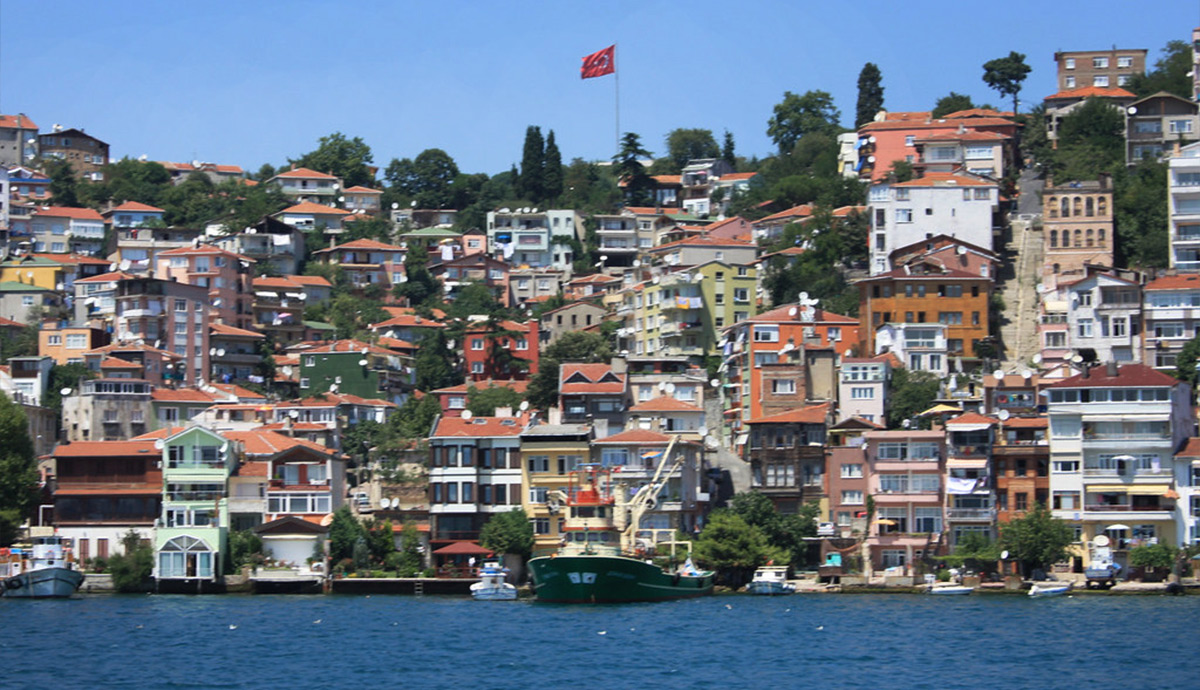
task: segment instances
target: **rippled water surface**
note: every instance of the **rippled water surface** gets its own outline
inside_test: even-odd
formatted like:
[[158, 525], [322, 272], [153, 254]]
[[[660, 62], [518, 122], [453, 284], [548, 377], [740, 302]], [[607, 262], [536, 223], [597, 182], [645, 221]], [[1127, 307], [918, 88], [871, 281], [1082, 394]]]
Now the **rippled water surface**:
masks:
[[67, 601], [1, 600], [0, 687], [61, 688], [521, 688], [796, 688], [1200, 688], [1195, 664], [1200, 647], [1200, 596], [1090, 596], [1037, 600], [1016, 596], [931, 597], [915, 595], [802, 595], [774, 598], [730, 596], [653, 604], [598, 607], [541, 605], [528, 602], [475, 602], [465, 598], [390, 596], [89, 596]]

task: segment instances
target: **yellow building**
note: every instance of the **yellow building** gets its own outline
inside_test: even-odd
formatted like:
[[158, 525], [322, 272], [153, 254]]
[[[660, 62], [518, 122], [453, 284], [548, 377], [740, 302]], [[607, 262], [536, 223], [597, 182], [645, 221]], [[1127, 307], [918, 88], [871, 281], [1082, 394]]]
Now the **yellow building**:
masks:
[[16, 282], [34, 286], [49, 290], [64, 290], [66, 280], [67, 266], [58, 262], [43, 258], [30, 255], [15, 257], [0, 263], [0, 282]]
[[699, 357], [717, 353], [720, 332], [726, 327], [756, 315], [757, 268], [753, 266], [713, 261], [655, 277], [625, 290], [617, 312], [623, 323], [618, 334], [622, 349], [635, 357]]
[[590, 462], [592, 431], [589, 425], [567, 424], [539, 424], [531, 427], [521, 434], [522, 507], [533, 522], [535, 536], [534, 555], [559, 547], [562, 536], [562, 525], [565, 513], [560, 501], [553, 500], [552, 492], [566, 489], [569, 475], [579, 464]]

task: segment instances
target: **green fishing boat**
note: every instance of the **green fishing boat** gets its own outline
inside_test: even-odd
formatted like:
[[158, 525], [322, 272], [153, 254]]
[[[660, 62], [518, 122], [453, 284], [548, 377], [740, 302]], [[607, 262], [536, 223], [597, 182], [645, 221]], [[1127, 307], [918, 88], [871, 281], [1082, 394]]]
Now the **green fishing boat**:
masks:
[[688, 558], [682, 566], [669, 570], [654, 564], [650, 558], [653, 552], [637, 546], [636, 536], [641, 516], [653, 505], [671, 472], [679, 466], [679, 460], [666, 472], [673, 440], [652, 481], [640, 489], [627, 504], [618, 499], [629, 492], [619, 483], [614, 483], [611, 470], [597, 465], [582, 465], [571, 475], [566, 492], [557, 492], [567, 511], [564, 527], [564, 543], [556, 554], [532, 559], [529, 564], [538, 601], [556, 603], [616, 603], [661, 601], [710, 595], [713, 588], [713, 573], [698, 571]]

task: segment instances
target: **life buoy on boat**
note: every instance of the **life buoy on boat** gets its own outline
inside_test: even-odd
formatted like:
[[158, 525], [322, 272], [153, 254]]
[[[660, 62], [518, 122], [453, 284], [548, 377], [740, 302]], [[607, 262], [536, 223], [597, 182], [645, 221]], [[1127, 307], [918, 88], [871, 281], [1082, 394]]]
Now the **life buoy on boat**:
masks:
[[6, 589], [19, 589], [22, 585], [22, 581], [18, 577], [14, 577], [9, 579], [5, 582]]

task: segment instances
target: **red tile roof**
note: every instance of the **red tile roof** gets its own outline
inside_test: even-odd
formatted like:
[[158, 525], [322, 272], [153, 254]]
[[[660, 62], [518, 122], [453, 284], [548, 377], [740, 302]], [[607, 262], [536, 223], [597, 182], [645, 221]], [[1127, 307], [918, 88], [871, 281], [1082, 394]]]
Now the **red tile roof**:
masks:
[[[784, 305], [750, 318], [748, 321], [754, 323], [806, 323], [802, 318], [802, 310], [798, 303]], [[818, 308], [814, 308], [814, 317], [812, 323], [818, 324], [827, 323], [858, 325], [859, 321], [851, 317], [844, 316]]]
[[954, 425], [975, 425], [984, 424], [993, 425], [998, 423], [996, 419], [973, 412], [968, 412], [946, 421], [947, 427]]
[[269, 476], [270, 463], [265, 461], [245, 461], [236, 471], [237, 476], [246, 477], [265, 477]]
[[662, 396], [640, 403], [629, 408], [629, 412], [703, 412], [703, 410], [696, 405], [667, 396]]
[[26, 116], [22, 115], [0, 115], [0, 128], [17, 129], [15, 128], [37, 130], [38, 128], [34, 122]]
[[300, 275], [293, 275], [289, 276], [284, 276], [293, 282], [303, 285], [326, 287], [332, 287], [331, 283], [325, 278], [320, 276]]
[[406, 248], [369, 239], [358, 239], [333, 247], [329, 247], [313, 252], [315, 254], [320, 254], [344, 250], [372, 250], [402, 252], [407, 252]]
[[106, 266], [111, 265], [111, 261], [98, 257], [75, 254], [60, 254], [38, 253], [32, 253], [27, 256], [53, 261], [62, 264], [75, 264], [102, 265]]
[[1144, 286], [1143, 290], [1169, 290], [1195, 288], [1200, 288], [1200, 275], [1196, 274], [1180, 274], [1159, 277]]
[[681, 185], [682, 175], [656, 175], [651, 177], [658, 185]]
[[41, 207], [34, 214], [38, 216], [70, 218], [72, 219], [104, 221], [104, 219], [97, 211], [87, 208], [57, 207]]
[[1188, 439], [1187, 440], [1185, 445], [1176, 455], [1176, 457], [1200, 457], [1200, 438], [1193, 437]]
[[381, 355], [399, 355], [397, 352], [368, 343], [352, 339], [330, 341], [312, 341], [299, 343], [288, 348], [288, 351], [300, 354], [325, 353], [369, 353]]
[[117, 282], [134, 278], [131, 274], [117, 271], [75, 280], [75, 283], [90, 283], [113, 282]]
[[762, 224], [778, 220], [797, 217], [807, 217], [813, 215], [813, 207], [808, 204], [802, 204], [767, 216], [754, 222], [755, 225]]
[[232, 431], [222, 432], [222, 436], [242, 443], [246, 454], [251, 455], [274, 455], [297, 448], [305, 448], [323, 455], [332, 455], [335, 451], [315, 443], [302, 439], [290, 437], [271, 430], [256, 429], [248, 431]]
[[183, 431], [187, 427], [179, 426], [172, 426], [159, 429], [133, 437], [131, 441], [164, 439]]
[[[595, 364], [563, 363], [560, 368], [560, 394], [620, 394], [625, 392], [626, 375], [613, 373], [611, 365], [605, 364]], [[581, 378], [585, 381], [569, 381], [573, 378]], [[601, 382], [605, 378], [616, 379]]]
[[156, 388], [152, 393], [152, 400], [158, 402], [188, 402], [211, 403], [217, 400], [215, 397], [203, 391], [195, 389], [178, 389]]
[[719, 177], [719, 181], [729, 180], [733, 180], [733, 181], [750, 179], [754, 177], [759, 173], [755, 172], [744, 172], [742, 173], [728, 173]]
[[1178, 379], [1141, 364], [1127, 364], [1119, 367], [1117, 376], [1109, 377], [1105, 366], [1098, 366], [1091, 369], [1087, 378], [1079, 374], [1049, 385], [1048, 388], [1099, 388], [1122, 387], [1152, 387], [1173, 386], [1180, 383]]
[[959, 119], [979, 117], [991, 117], [1010, 118], [1014, 117], [1013, 111], [998, 111], [993, 109], [981, 108], [972, 108], [943, 115], [944, 119]]
[[527, 418], [523, 417], [473, 417], [469, 420], [459, 417], [443, 417], [439, 422], [431, 437], [481, 437], [516, 436], [525, 430]]
[[964, 132], [937, 132], [922, 136], [917, 136], [914, 140], [918, 142], [929, 141], [990, 141], [1001, 142], [1010, 139], [1010, 136], [996, 132], [968, 130]]
[[138, 364], [114, 357], [107, 357], [102, 360], [99, 365], [101, 369], [142, 369], [143, 365]]
[[276, 177], [281, 178], [288, 178], [321, 179], [336, 180], [336, 177], [327, 173], [319, 172], [303, 167], [293, 169], [283, 172], [277, 174]]
[[235, 396], [240, 399], [248, 399], [265, 400], [265, 396], [259, 393], [235, 384], [215, 383], [209, 384], [224, 393]]
[[791, 410], [783, 413], [755, 419], [748, 420], [747, 424], [774, 423], [798, 423], [821, 424], [826, 423], [830, 407], [829, 403]]
[[255, 264], [255, 260], [243, 255], [212, 245], [202, 243], [197, 247], [181, 247], [160, 252], [158, 256], [185, 256], [198, 255], [202, 256], [211, 255], [220, 255], [233, 258], [242, 261]]
[[757, 247], [756, 243], [741, 240], [717, 238], [706, 236], [696, 236], [660, 245], [647, 250], [652, 253], [663, 251], [679, 246], [697, 246], [720, 247], [747, 248], [753, 248]]
[[358, 193], [382, 194], [381, 190], [372, 189], [361, 185], [354, 186], [344, 189], [343, 192], [350, 193]]
[[[864, 125], [858, 130], [861, 135], [876, 131], [934, 129], [942, 129], [956, 127], [962, 123], [960, 119], [952, 120], [945, 119], [933, 120], [928, 118], [928, 113], [922, 113], [925, 117], [911, 120], [875, 122]], [[979, 117], [970, 119], [968, 126], [976, 128], [985, 127], [1015, 127], [1015, 123], [1011, 120], [999, 117]]]
[[526, 380], [490, 380], [486, 381], [470, 382], [431, 391], [435, 394], [466, 394], [469, 388], [473, 387], [481, 390], [494, 387], [501, 388], [506, 388], [519, 393], [524, 393], [527, 389], [530, 382]]
[[0, 327], [15, 328], [24, 328], [26, 324], [6, 318], [0, 317]]
[[116, 343], [97, 348], [83, 353], [85, 355], [106, 354], [120, 352], [148, 352], [157, 354], [168, 359], [183, 359], [183, 356], [145, 344], [131, 343]]
[[56, 457], [82, 457], [156, 455], [161, 455], [161, 452], [154, 447], [154, 441], [127, 440], [129, 441], [77, 441], [57, 446], [52, 455]]
[[616, 444], [620, 443], [653, 444], [660, 444], [664, 445], [670, 442], [672, 437], [654, 431], [639, 429], [632, 429], [600, 439], [595, 439], [592, 443], [599, 444]]
[[372, 330], [394, 326], [401, 327], [434, 328], [445, 328], [446, 324], [431, 319], [425, 318], [410, 314], [401, 314], [382, 322], [368, 326]]
[[210, 324], [210, 335], [215, 335], [249, 337], [259, 339], [266, 337], [260, 333], [223, 324]]
[[350, 211], [312, 202], [305, 201], [279, 211], [274, 215], [287, 214], [337, 215], [351, 215]]
[[1048, 417], [1012, 417], [1008, 420], [1002, 422], [1002, 426], [1007, 429], [1032, 428], [1036, 429], [1048, 427]]
[[1044, 100], [1064, 100], [1077, 99], [1081, 100], [1093, 97], [1121, 99], [1127, 98], [1130, 99], [1137, 98], [1134, 94], [1124, 89], [1113, 87], [1107, 87], [1088, 86], [1079, 88], [1061, 91], [1046, 97]]
[[922, 177], [905, 182], [893, 184], [892, 187], [961, 187], [965, 186], [980, 187], [997, 187], [996, 183], [953, 173], [937, 172], [931, 172]]
[[124, 211], [151, 212], [157, 212], [161, 213], [166, 212], [162, 209], [135, 201], [127, 201], [111, 209], [111, 212]]

